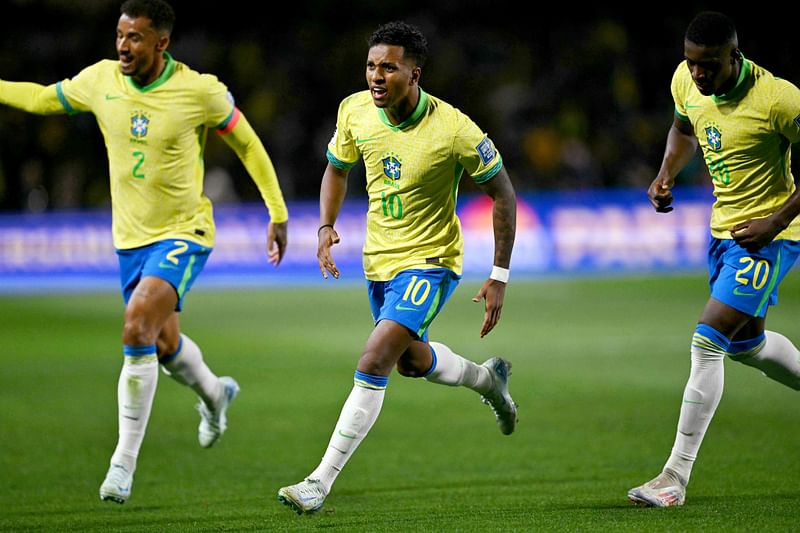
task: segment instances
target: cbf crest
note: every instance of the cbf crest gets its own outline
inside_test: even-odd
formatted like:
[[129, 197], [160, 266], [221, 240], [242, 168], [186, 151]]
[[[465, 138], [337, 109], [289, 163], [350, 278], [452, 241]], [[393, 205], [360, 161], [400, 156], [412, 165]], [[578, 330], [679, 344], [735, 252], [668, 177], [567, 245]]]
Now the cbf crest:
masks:
[[708, 143], [709, 148], [715, 151], [719, 151], [722, 147], [722, 134], [718, 126], [712, 123], [706, 126], [704, 130], [706, 135], [707, 145]]
[[148, 115], [141, 111], [135, 111], [131, 116], [131, 128], [130, 130], [133, 137], [140, 140], [147, 136], [149, 129], [150, 119]]
[[398, 190], [400, 189], [400, 185], [399, 181], [401, 177], [402, 161], [400, 157], [396, 154], [388, 151], [381, 160], [383, 168], [384, 177], [383, 180], [383, 184]]
[[398, 181], [401, 177], [401, 170], [402, 164], [398, 157], [394, 154], [390, 154], [382, 160], [384, 175], [394, 181]]

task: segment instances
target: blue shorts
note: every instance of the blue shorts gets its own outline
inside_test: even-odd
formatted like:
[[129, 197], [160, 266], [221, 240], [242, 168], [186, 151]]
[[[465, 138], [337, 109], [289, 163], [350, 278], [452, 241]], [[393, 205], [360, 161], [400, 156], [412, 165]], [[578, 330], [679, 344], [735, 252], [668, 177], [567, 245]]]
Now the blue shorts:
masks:
[[146, 276], [154, 276], [162, 279], [171, 284], [176, 291], [178, 298], [175, 311], [181, 311], [183, 298], [190, 288], [203, 268], [210, 254], [213, 249], [185, 240], [164, 240], [142, 247], [131, 249], [117, 249], [119, 259], [121, 287], [124, 301], [126, 305], [139, 281]]
[[449, 269], [436, 268], [438, 269], [413, 269], [400, 272], [394, 279], [384, 282], [368, 281], [368, 292], [372, 314], [376, 325], [380, 320], [388, 319], [403, 325], [417, 338], [423, 341], [428, 340], [428, 328], [433, 320], [438, 314], [457, 286], [461, 278]]
[[712, 238], [708, 247], [709, 283], [713, 298], [748, 315], [755, 317], [765, 317], [768, 305], [776, 305], [778, 301], [778, 286], [795, 262], [800, 252], [800, 241], [786, 240], [776, 240], [754, 253], [749, 253], [733, 240]]

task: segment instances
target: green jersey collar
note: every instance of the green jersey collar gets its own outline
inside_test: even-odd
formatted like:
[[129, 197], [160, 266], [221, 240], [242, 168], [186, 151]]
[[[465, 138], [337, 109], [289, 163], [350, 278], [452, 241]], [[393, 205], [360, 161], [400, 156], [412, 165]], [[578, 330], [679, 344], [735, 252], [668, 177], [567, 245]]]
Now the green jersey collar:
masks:
[[742, 55], [742, 64], [740, 70], [739, 76], [735, 85], [730, 91], [722, 95], [712, 95], [712, 98], [715, 103], [724, 103], [736, 99], [742, 95], [746, 86], [745, 80], [749, 77], [751, 70], [751, 63]]
[[147, 92], [158, 87], [167, 81], [173, 73], [176, 67], [176, 62], [168, 52], [164, 52], [164, 57], [166, 60], [166, 65], [163, 71], [159, 77], [151, 83], [144, 87], [140, 86], [131, 76], [125, 76], [133, 88], [142, 93]]
[[419, 101], [413, 113], [405, 120], [401, 123], [397, 125], [392, 124], [383, 108], [378, 108], [378, 113], [381, 120], [384, 124], [394, 131], [402, 130], [403, 129], [418, 121], [425, 112], [428, 105], [428, 95], [419, 87]]

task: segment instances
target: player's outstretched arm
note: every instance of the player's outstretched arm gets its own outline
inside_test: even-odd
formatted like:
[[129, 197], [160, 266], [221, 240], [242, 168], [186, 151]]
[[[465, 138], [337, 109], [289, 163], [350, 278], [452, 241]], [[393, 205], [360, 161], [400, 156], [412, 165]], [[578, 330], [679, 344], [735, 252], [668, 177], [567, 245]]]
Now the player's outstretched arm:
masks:
[[256, 184], [269, 211], [271, 221], [267, 229], [267, 250], [269, 262], [277, 266], [280, 262], [285, 253], [288, 242], [287, 237], [287, 230], [288, 212], [273, 164], [262, 143], [249, 123], [237, 108], [234, 112], [236, 122], [234, 126], [228, 128], [222, 134], [222, 138], [234, 151], [242, 162], [252, 179]]
[[698, 144], [695, 136], [693, 127], [690, 122], [682, 120], [676, 116], [669, 131], [664, 157], [658, 174], [649, 187], [647, 193], [651, 203], [657, 212], [667, 213], [673, 210], [672, 204], [673, 198], [671, 190], [674, 184], [674, 179], [692, 158], [697, 149]]
[[495, 246], [493, 269], [492, 275], [483, 284], [479, 291], [473, 299], [474, 303], [485, 299], [485, 313], [479, 336], [483, 337], [491, 331], [500, 320], [511, 257], [515, 237], [516, 223], [516, 197], [513, 185], [504, 167], [490, 180], [480, 185], [481, 189], [493, 199], [493, 226]]
[[340, 242], [340, 237], [333, 227], [343, 204], [346, 193], [348, 171], [338, 168], [330, 163], [328, 163], [323, 175], [320, 192], [320, 226], [318, 230], [318, 245], [317, 256], [321, 273], [326, 280], [329, 272], [335, 278], [339, 278], [340, 274], [333, 258], [331, 251], [332, 246]]
[[31, 113], [40, 114], [62, 114], [68, 112], [59, 96], [56, 84], [46, 86], [30, 82], [13, 82], [0, 80], [0, 103]]
[[267, 250], [269, 263], [275, 266], [279, 265], [286, 251], [288, 226], [287, 222], [278, 223], [270, 221], [267, 228]]

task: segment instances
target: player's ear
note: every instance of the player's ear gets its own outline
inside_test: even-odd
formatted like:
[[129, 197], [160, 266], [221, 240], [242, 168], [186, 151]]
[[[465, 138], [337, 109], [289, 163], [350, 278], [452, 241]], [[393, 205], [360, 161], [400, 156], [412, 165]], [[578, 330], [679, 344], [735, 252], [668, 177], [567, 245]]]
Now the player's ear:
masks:
[[742, 54], [738, 48], [734, 48], [731, 53], [732, 61], [732, 62], [736, 63], [735, 62], [742, 59], [743, 58]]
[[421, 76], [421, 67], [417, 66], [412, 69], [411, 76], [411, 80], [412, 84], [419, 84]]
[[168, 34], [165, 33], [160, 36], [157, 45], [157, 51], [159, 52], [163, 52], [167, 49], [170, 42], [170, 38]]

